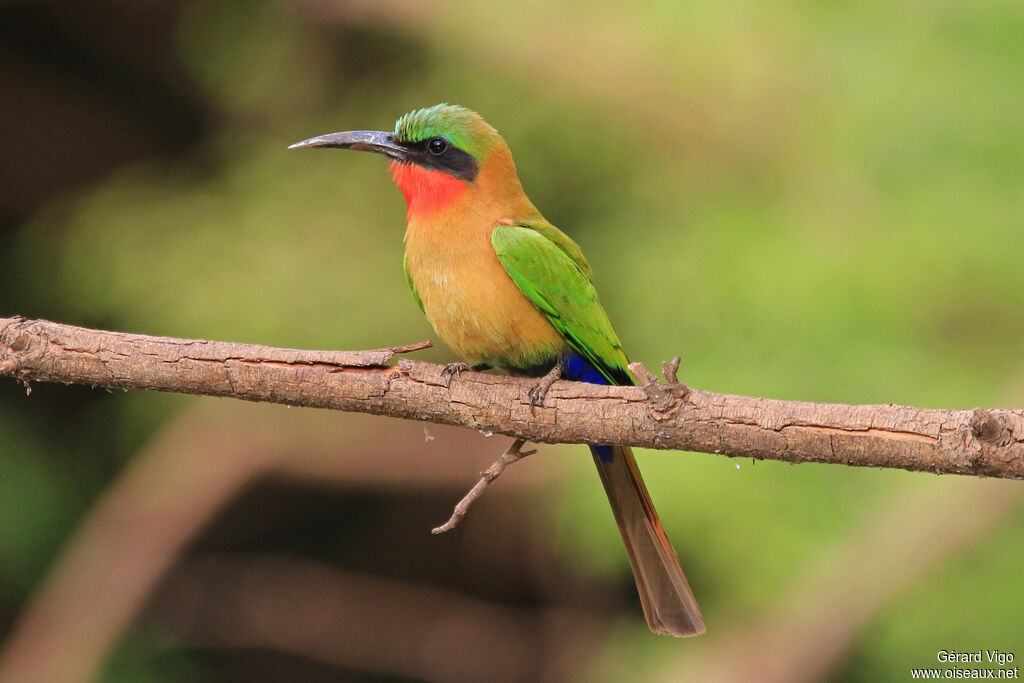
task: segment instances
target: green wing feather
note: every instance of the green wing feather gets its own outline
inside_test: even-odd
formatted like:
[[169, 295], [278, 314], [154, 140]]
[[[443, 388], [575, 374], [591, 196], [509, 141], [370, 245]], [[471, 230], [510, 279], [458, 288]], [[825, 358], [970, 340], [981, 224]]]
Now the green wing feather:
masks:
[[524, 224], [523, 226], [538, 232], [552, 242], [572, 260], [585, 276], [588, 281], [592, 280], [592, 271], [581, 250], [574, 240], [552, 225], [544, 223]]
[[403, 254], [403, 268], [406, 279], [414, 300], [423, 313], [426, 313], [421, 299], [416, 290], [414, 282], [408, 266], [408, 258], [407, 254]]
[[591, 279], [590, 268], [577, 245], [568, 237], [552, 226], [534, 226], [500, 225], [492, 231], [491, 242], [504, 269], [522, 292], [555, 328], [571, 347], [587, 359], [613, 384], [631, 384], [626, 368], [628, 361], [620, 342], [599, 300]]

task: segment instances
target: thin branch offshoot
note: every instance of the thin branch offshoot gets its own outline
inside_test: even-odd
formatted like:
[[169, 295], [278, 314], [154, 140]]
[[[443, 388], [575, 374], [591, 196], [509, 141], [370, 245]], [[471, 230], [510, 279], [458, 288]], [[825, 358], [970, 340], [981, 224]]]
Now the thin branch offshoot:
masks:
[[894, 405], [850, 405], [786, 401], [714, 393], [693, 389], [675, 379], [676, 361], [664, 364], [665, 384], [637, 363], [630, 366], [643, 387], [614, 387], [563, 381], [552, 383], [542, 406], [530, 411], [529, 392], [537, 380], [466, 371], [445, 382], [442, 366], [406, 360], [390, 365], [394, 355], [424, 348], [426, 344], [369, 351], [306, 351], [241, 344], [147, 336], [95, 330], [17, 317], [0, 319], [0, 374], [22, 382], [63, 382], [113, 389], [145, 389], [369, 413], [466, 427], [503, 434], [531, 442], [609, 444], [703, 452], [791, 462], [814, 462], [1020, 479], [1024, 477], [1024, 409], [935, 410]]
[[536, 452], [536, 448], [526, 451], [521, 450], [526, 443], [524, 439], [517, 439], [488, 469], [481, 473], [481, 478], [474, 486], [460, 501], [455, 507], [452, 515], [449, 520], [442, 525], [432, 529], [432, 534], [440, 534], [455, 528], [467, 514], [469, 508], [503, 472], [510, 465]]

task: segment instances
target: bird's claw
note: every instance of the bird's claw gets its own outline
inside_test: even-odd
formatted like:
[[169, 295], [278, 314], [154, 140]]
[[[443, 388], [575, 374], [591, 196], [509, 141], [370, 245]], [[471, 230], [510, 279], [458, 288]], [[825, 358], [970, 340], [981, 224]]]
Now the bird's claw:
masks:
[[528, 391], [528, 398], [531, 415], [535, 415], [535, 406], [544, 407], [544, 400], [548, 391], [553, 383], [561, 378], [562, 373], [564, 369], [563, 363], [560, 361], [533, 386]]
[[528, 398], [531, 415], [535, 414], [535, 406], [544, 407], [544, 398], [548, 387], [544, 386], [544, 382], [540, 382], [528, 390]]
[[450, 385], [452, 375], [459, 376], [462, 371], [470, 370], [471, 366], [463, 362], [454, 362], [446, 365], [442, 372], [446, 387]]

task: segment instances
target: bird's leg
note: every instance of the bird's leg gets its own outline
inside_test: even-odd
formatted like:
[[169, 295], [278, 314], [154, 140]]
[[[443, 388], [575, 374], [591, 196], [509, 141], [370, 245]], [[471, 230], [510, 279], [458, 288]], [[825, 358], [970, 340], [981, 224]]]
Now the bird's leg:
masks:
[[481, 364], [472, 365], [462, 362], [454, 362], [446, 364], [442, 372], [442, 375], [445, 381], [445, 386], [449, 386], [452, 375], [459, 376], [462, 371], [472, 370], [478, 372], [490, 369], [489, 365], [481, 363]]
[[528, 392], [529, 403], [531, 414], [534, 414], [534, 409], [535, 405], [544, 406], [544, 399], [548, 390], [553, 383], [562, 377], [564, 366], [563, 360], [559, 358], [554, 365]]

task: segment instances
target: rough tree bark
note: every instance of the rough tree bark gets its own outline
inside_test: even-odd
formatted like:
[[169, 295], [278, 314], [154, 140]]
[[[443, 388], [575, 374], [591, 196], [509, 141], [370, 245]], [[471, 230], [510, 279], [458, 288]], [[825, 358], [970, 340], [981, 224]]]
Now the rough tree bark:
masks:
[[775, 400], [714, 393], [687, 388], [675, 378], [677, 365], [665, 364], [666, 383], [660, 383], [640, 364], [630, 366], [643, 387], [609, 387], [562, 381], [553, 384], [542, 406], [531, 415], [528, 393], [535, 380], [465, 371], [446, 384], [441, 366], [407, 360], [388, 366], [395, 354], [425, 348], [429, 343], [371, 351], [316, 351], [281, 349], [254, 345], [157, 337], [101, 331], [18, 317], [0, 319], [0, 373], [24, 382], [39, 381], [85, 384], [96, 387], [151, 390], [216, 396], [369, 413], [462, 426], [536, 442], [614, 444], [693, 451], [792, 462], [815, 462], [1024, 479], [1024, 410], [939, 410], [890, 405], [847, 405]]

